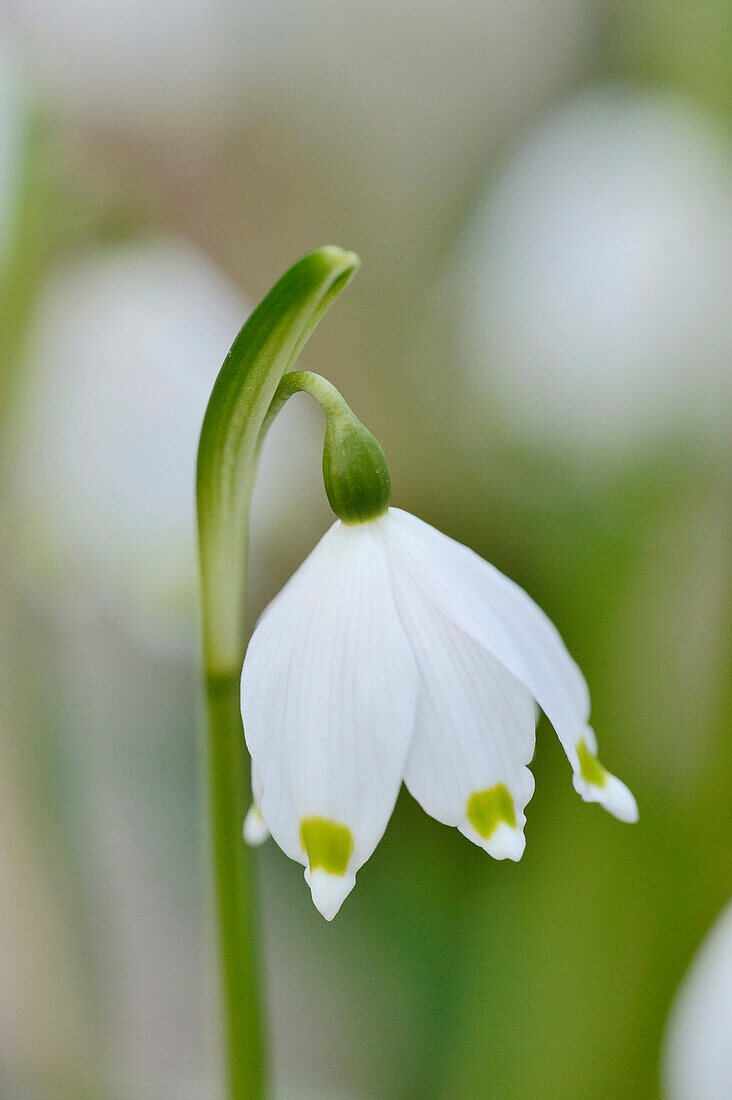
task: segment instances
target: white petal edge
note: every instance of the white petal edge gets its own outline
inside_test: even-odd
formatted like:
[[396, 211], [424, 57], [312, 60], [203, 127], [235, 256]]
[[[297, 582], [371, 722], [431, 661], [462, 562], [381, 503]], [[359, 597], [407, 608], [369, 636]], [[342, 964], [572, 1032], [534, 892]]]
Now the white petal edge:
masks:
[[418, 677], [414, 659], [394, 603], [386, 552], [369, 523], [352, 527], [335, 523], [262, 616], [248, 647], [242, 678], [242, 710], [246, 740], [262, 790], [260, 811], [277, 844], [292, 858], [309, 866], [300, 829], [303, 820], [321, 819], [351, 832], [352, 848], [342, 874], [313, 867], [306, 874], [316, 905], [327, 920], [332, 918], [355, 883], [355, 876], [382, 836], [399, 791], [414, 724]]
[[246, 843], [251, 846], [259, 846], [265, 842], [271, 834], [261, 814], [262, 784], [256, 765], [252, 761], [251, 768], [252, 790], [253, 801], [245, 817], [243, 825], [243, 837]]
[[401, 563], [391, 563], [396, 603], [417, 661], [421, 679], [415, 730], [405, 770], [405, 784], [427, 813], [444, 823], [453, 826], [495, 858], [518, 860], [524, 852], [524, 809], [534, 791], [534, 779], [527, 766], [533, 756], [535, 741], [535, 712], [532, 694], [483, 648], [451, 622], [424, 595]]
[[575, 788], [589, 800], [599, 801], [623, 820], [630, 820], [629, 792], [619, 780], [606, 784], [603, 797], [582, 783], [577, 747], [587, 728], [590, 708], [589, 692], [584, 677], [567, 650], [556, 628], [525, 591], [477, 554], [407, 512], [394, 508], [374, 523], [390, 555], [407, 570], [428, 599], [452, 622], [487, 650], [506, 670], [529, 690], [554, 727], [575, 774]]
[[[637, 823], [639, 815], [636, 799], [625, 784], [601, 765], [599, 765], [604, 777], [601, 784], [590, 782], [583, 776], [578, 754], [575, 748], [573, 756], [567, 753], [574, 770], [573, 779], [574, 788], [584, 801], [598, 803], [620, 821], [631, 824]], [[580, 739], [595, 758], [597, 754], [597, 744], [594, 732], [590, 726], [585, 726]]]

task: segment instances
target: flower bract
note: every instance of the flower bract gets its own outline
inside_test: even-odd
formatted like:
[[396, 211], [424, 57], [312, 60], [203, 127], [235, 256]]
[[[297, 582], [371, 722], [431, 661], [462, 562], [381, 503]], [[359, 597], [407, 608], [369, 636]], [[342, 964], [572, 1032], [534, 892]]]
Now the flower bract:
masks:
[[249, 645], [242, 675], [242, 706], [245, 734], [253, 765], [254, 808], [246, 829], [250, 839], [261, 840], [267, 828], [286, 854], [303, 864], [316, 907], [331, 920], [355, 883], [355, 875], [374, 850], [391, 815], [402, 781], [428, 814], [453, 827], [496, 858], [520, 859], [524, 849], [525, 808], [535, 787], [528, 765], [534, 753], [536, 702], [554, 726], [574, 771], [574, 787], [586, 801], [597, 801], [623, 821], [636, 821], [638, 808], [630, 791], [598, 762], [595, 735], [588, 723], [590, 705], [587, 684], [553, 625], [524, 591], [476, 554], [405, 511], [393, 508], [368, 522], [350, 525], [336, 522], [262, 616]]
[[[189, 658], [196, 650], [198, 570], [193, 529], [194, 500], [191, 487], [198, 431], [214, 376], [232, 338], [250, 308], [237, 289], [203, 254], [179, 237], [160, 235], [108, 246], [104, 251], [90, 251], [53, 270], [42, 289], [28, 339], [26, 383], [28, 393], [16, 431], [13, 487], [28, 549], [24, 568], [32, 578], [49, 578], [55, 590], [69, 588], [75, 599], [87, 591], [135, 641], [167, 657]], [[261, 608], [281, 581], [283, 556], [283, 515], [294, 529], [289, 546], [300, 540], [300, 555], [312, 543], [328, 512], [320, 490], [304, 472], [302, 459], [315, 461], [320, 450], [317, 412], [295, 401], [264, 443], [252, 513], [254, 531], [250, 556], [250, 599]]]

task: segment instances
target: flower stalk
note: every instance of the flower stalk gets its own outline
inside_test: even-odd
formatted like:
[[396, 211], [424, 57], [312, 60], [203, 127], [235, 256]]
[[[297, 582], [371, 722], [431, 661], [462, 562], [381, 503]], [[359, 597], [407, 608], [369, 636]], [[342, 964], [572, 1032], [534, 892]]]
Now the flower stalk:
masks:
[[252, 859], [242, 853], [241, 823], [244, 812], [243, 792], [249, 788], [248, 767], [243, 750], [238, 674], [222, 675], [211, 673], [206, 675], [207, 722], [208, 727], [207, 790], [215, 888], [216, 919], [222, 978], [222, 1008], [227, 1082], [231, 1098], [262, 1096], [264, 1077], [264, 1061], [261, 994], [259, 990], [254, 883]]
[[326, 425], [323, 453], [323, 474], [325, 490], [331, 507], [336, 516], [347, 524], [363, 523], [387, 512], [391, 497], [391, 478], [386, 456], [377, 440], [355, 415], [336, 388], [326, 379], [309, 371], [294, 371], [286, 374], [279, 384], [262, 429], [261, 442], [270, 424], [289, 397], [298, 392], [306, 392], [319, 403], [325, 415]]
[[243, 621], [249, 510], [265, 421], [278, 386], [322, 316], [359, 267], [356, 255], [328, 246], [306, 255], [286, 272], [251, 315], [234, 342], [215, 383], [202, 426], [197, 465], [197, 495], [202, 605], [203, 655], [207, 709], [207, 783], [227, 1094], [229, 1100], [255, 1100], [263, 1094], [266, 1073], [258, 968], [251, 856], [243, 841], [244, 797], [249, 788], [239, 701], [239, 685], [245, 647]]

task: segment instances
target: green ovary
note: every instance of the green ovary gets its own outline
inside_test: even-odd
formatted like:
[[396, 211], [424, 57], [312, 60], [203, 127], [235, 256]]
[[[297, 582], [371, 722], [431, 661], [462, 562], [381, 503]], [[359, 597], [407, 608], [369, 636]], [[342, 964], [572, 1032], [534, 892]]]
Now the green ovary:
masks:
[[310, 870], [322, 869], [330, 874], [341, 876], [345, 875], [354, 846], [352, 834], [347, 826], [319, 816], [312, 816], [300, 820], [300, 841], [308, 857]]
[[503, 822], [512, 828], [516, 828], [516, 820], [514, 806], [511, 794], [505, 784], [500, 783], [492, 787], [472, 794], [467, 801], [467, 820], [480, 836], [485, 840], [489, 839], [499, 824]]
[[591, 753], [583, 738], [577, 743], [577, 752], [580, 769], [580, 775], [586, 782], [599, 788], [604, 788], [607, 781], [608, 773], [600, 763], [596, 756]]

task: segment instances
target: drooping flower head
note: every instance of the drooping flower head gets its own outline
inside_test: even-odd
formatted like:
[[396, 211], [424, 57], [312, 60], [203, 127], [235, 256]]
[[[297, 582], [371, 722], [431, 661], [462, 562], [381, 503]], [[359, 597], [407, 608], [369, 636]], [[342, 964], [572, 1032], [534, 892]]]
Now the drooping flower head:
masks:
[[327, 494], [338, 519], [263, 615], [250, 642], [242, 674], [242, 711], [246, 741], [252, 757], [254, 804], [245, 824], [245, 837], [255, 843], [270, 833], [286, 854], [303, 864], [316, 906], [327, 920], [334, 916], [384, 832], [403, 781], [421, 806], [439, 821], [455, 827], [497, 859], [520, 859], [524, 849], [525, 808], [535, 787], [528, 765], [534, 753], [536, 702], [554, 726], [573, 769], [575, 788], [584, 800], [598, 802], [624, 822], [637, 820], [636, 802], [626, 786], [599, 763], [586, 682], [553, 625], [524, 591], [477, 555], [405, 511], [391, 507], [388, 467], [380, 447], [325, 380], [299, 372], [284, 377], [281, 401], [300, 388], [319, 399], [328, 418], [323, 465]]

